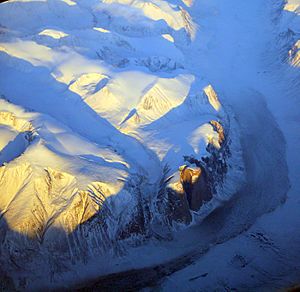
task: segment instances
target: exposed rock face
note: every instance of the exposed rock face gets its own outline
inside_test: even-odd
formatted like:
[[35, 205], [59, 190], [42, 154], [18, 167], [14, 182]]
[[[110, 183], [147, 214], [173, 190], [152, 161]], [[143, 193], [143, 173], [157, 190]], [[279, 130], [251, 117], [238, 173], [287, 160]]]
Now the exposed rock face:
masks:
[[193, 181], [192, 190], [190, 208], [195, 211], [199, 210], [199, 209], [202, 205], [204, 203], [208, 201], [212, 198], [212, 193], [209, 186], [207, 178], [207, 176], [204, 169], [202, 169], [200, 173], [193, 179], [195, 179], [194, 183]]
[[289, 58], [290, 62], [293, 66], [298, 67], [300, 64], [300, 40], [298, 40], [293, 46], [289, 52]]
[[218, 136], [219, 134], [219, 138], [218, 142], [221, 147], [225, 140], [225, 135], [224, 130], [222, 126], [218, 121], [213, 120], [211, 121], [210, 122], [210, 123], [213, 127], [216, 132], [217, 130]]
[[196, 211], [200, 208], [205, 201], [208, 201], [213, 197], [208, 184], [207, 176], [204, 169], [200, 167], [201, 168], [193, 168], [185, 166], [181, 171], [180, 176], [180, 180], [187, 198], [188, 203], [191, 210]]
[[202, 161], [190, 156], [185, 156], [184, 159], [192, 165], [197, 167], [192, 167], [182, 166], [180, 169], [180, 180], [190, 208], [191, 210], [196, 211], [206, 202], [211, 200], [213, 195], [216, 191], [216, 185], [222, 183], [227, 171], [226, 157], [230, 156], [230, 152], [228, 147], [226, 135], [223, 127], [219, 121], [211, 120], [210, 124], [218, 134], [218, 141], [211, 140], [207, 147], [207, 151], [210, 155], [206, 157], [202, 157]]
[[170, 188], [169, 187], [167, 191], [168, 197], [170, 211], [169, 209], [169, 220], [170, 222], [174, 221], [186, 224], [188, 224], [192, 221], [192, 217], [190, 211], [190, 205], [188, 201], [186, 193], [182, 186], [182, 184], [178, 182], [176, 186], [176, 192], [173, 187], [172, 189]]
[[159, 201], [168, 203], [161, 203], [163, 209], [169, 225], [173, 222], [188, 224], [191, 223], [193, 215], [190, 211], [199, 211], [201, 206], [212, 199], [215, 194], [224, 181], [228, 170], [227, 160], [231, 155], [229, 148], [230, 141], [226, 129], [222, 126], [221, 121], [211, 120], [209, 123], [218, 135], [211, 137], [206, 148], [207, 154], [201, 157], [187, 156], [183, 157], [187, 164], [180, 167], [179, 170], [167, 178], [166, 173], [164, 179], [161, 183], [161, 197]]
[[7, 276], [5, 272], [5, 270], [4, 272], [0, 266], [0, 291], [16, 291], [13, 283], [12, 279]]

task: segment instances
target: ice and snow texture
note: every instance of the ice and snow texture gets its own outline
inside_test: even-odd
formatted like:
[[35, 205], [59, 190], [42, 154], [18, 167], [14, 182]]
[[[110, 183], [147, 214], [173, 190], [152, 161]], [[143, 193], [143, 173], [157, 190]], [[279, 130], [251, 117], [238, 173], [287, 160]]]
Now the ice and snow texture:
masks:
[[[234, 1], [235, 6], [229, 7], [221, 1], [211, 1], [210, 9], [219, 13], [213, 20], [203, 20], [202, 25], [215, 27], [206, 37], [211, 45], [205, 53], [205, 57], [210, 61], [214, 60], [218, 73], [214, 72], [209, 62], [207, 63], [206, 76], [219, 85], [218, 89], [223, 91], [240, 114], [240, 120], [246, 131], [256, 130], [248, 138], [246, 144], [253, 142], [252, 147], [261, 153], [260, 146], [269, 144], [265, 139], [274, 141], [267, 146], [267, 153], [262, 154], [264, 158], [270, 155], [269, 163], [264, 162], [259, 167], [259, 156], [252, 156], [252, 161], [246, 162], [246, 167], [255, 167], [257, 173], [269, 171], [261, 182], [253, 191], [256, 195], [261, 192], [272, 201], [277, 187], [281, 188], [280, 193], [288, 186], [282, 180], [288, 170], [289, 187], [286, 202], [274, 211], [259, 218], [252, 227], [234, 238], [214, 247], [190, 266], [174, 274], [162, 283], [162, 290], [168, 291], [172, 289], [192, 291], [197, 290], [209, 291], [214, 290], [248, 290], [267, 291], [291, 287], [299, 284], [300, 273], [299, 258], [299, 225], [300, 221], [299, 210], [299, 152], [300, 148], [299, 131], [300, 120], [299, 111], [300, 74], [297, 56], [297, 44], [299, 39], [300, 23], [299, 11], [300, 1]], [[274, 117], [284, 136], [275, 141], [276, 131], [267, 123], [265, 115], [259, 122], [260, 126], [252, 127], [257, 122], [253, 120], [245, 123], [249, 117], [248, 112], [255, 118], [257, 109], [262, 112], [261, 103], [263, 99]], [[254, 212], [261, 204], [253, 196], [248, 202], [257, 205], [249, 213]], [[250, 87], [264, 95], [260, 97], [248, 91]], [[285, 148], [286, 154], [279, 156], [278, 145]], [[231, 224], [238, 224], [241, 220], [237, 215]], [[280, 172], [280, 176], [276, 178], [272, 175], [273, 170]], [[287, 162], [288, 169], [279, 160]], [[207, 52], [211, 52], [211, 57], [207, 57]], [[247, 192], [244, 196], [249, 196], [252, 192]], [[248, 146], [243, 144], [243, 150]], [[199, 5], [207, 1], [200, 1]], [[230, 84], [229, 80], [236, 80]], [[268, 187], [267, 180], [271, 180]], [[252, 182], [257, 181], [252, 177]], [[216, 52], [219, 56], [216, 60]], [[255, 136], [259, 139], [255, 142]], [[246, 92], [241, 89], [247, 88]]]
[[[293, 284], [300, 268], [291, 259], [297, 251], [297, 241], [290, 246], [282, 240], [286, 235], [295, 232], [299, 217], [292, 206], [297, 200], [297, 168], [299, 139], [297, 135], [299, 116], [295, 109], [299, 87], [299, 1], [264, 1], [174, 1], [66, 1], [51, 0], [47, 1], [13, 1], [0, 5], [0, 75], [0, 92], [9, 102], [2, 100], [0, 105], [1, 161], [0, 176], [2, 232], [3, 238], [1, 261], [6, 269], [3, 273], [13, 277], [18, 289], [47, 286], [55, 287], [117, 271], [154, 265], [195, 252], [196, 266], [181, 271], [162, 284], [162, 288], [200, 289], [226, 288], [280, 287]], [[201, 224], [172, 234], [161, 226], [152, 226], [157, 238], [174, 238], [168, 243], [152, 240], [135, 250], [120, 244], [120, 239], [127, 238], [126, 231], [142, 230], [144, 226], [128, 225], [134, 214], [156, 212], [153, 206], [164, 167], [168, 163], [173, 174], [183, 162], [183, 155], [204, 156], [207, 141], [218, 138], [208, 121], [222, 120], [232, 139], [232, 156], [226, 183], [211, 203], [205, 205], [195, 217], [195, 222], [199, 222], [217, 206], [224, 206], [218, 212]], [[264, 217], [249, 230], [245, 231], [262, 215], [273, 210], [284, 202], [289, 185], [288, 178], [292, 187], [284, 207]], [[251, 260], [258, 274], [245, 278], [241, 273]], [[96, 213], [104, 201], [105, 217], [82, 224]], [[248, 242], [252, 238], [276, 249], [262, 248]], [[223, 243], [202, 257], [198, 256], [217, 243]], [[286, 266], [279, 275], [265, 265], [281, 268]], [[239, 248], [249, 243], [246, 255], [240, 255]], [[214, 264], [217, 256], [225, 269], [219, 269]], [[245, 163], [246, 178], [244, 182], [241, 153]], [[252, 260], [255, 254], [269, 261]], [[106, 250], [114, 255], [108, 264]], [[130, 243], [140, 244], [141, 239], [137, 236]], [[286, 162], [284, 137], [287, 143], [287, 166]], [[143, 225], [150, 224], [144, 217]], [[210, 267], [209, 273], [203, 267]], [[224, 205], [234, 195], [233, 200]]]
[[[157, 209], [156, 202], [161, 182], [168, 175], [174, 174], [183, 163], [185, 154], [199, 158], [208, 155], [206, 148], [208, 143], [218, 144], [218, 134], [209, 122], [214, 119], [221, 122], [230, 136], [233, 131], [231, 144], [237, 155], [232, 158], [228, 179], [214, 201], [198, 212], [198, 222], [224, 201], [228, 200], [242, 180], [241, 153], [239, 149], [239, 138], [234, 118], [228, 115], [213, 87], [191, 66], [186, 67], [190, 44], [195, 40], [197, 29], [190, 15], [181, 3], [173, 4], [163, 1], [148, 2], [138, 1], [131, 3], [124, 1], [52, 1], [11, 1], [1, 5], [0, 50], [1, 73], [0, 90], [2, 98], [0, 103], [1, 159], [0, 205], [4, 236], [2, 262], [7, 268], [6, 274], [14, 275], [17, 287], [21, 278], [27, 278], [26, 288], [51, 282], [56, 283], [63, 261], [66, 270], [73, 269], [72, 265], [80, 260], [89, 261], [92, 256], [108, 253], [123, 254], [121, 241], [130, 238], [132, 244], [137, 244], [146, 236], [167, 237], [173, 226], [163, 226], [164, 219]], [[39, 272], [53, 275], [47, 281], [29, 272], [36, 266], [41, 267]], [[19, 254], [27, 254], [31, 249], [28, 262], [14, 254], [11, 249], [12, 244]], [[62, 245], [56, 256], [51, 253], [52, 245]], [[27, 242], [23, 247], [18, 244], [21, 237]], [[22, 272], [16, 271], [20, 265]], [[163, 171], [168, 168], [169, 174]]]

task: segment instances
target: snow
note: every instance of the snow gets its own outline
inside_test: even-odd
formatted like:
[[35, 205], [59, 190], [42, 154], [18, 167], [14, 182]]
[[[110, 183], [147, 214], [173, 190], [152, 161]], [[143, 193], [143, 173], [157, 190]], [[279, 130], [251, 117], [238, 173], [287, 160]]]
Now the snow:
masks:
[[[7, 216], [6, 219], [12, 229], [22, 231], [22, 226], [32, 219], [31, 207], [36, 204], [32, 193], [35, 189], [46, 209], [55, 203], [58, 207], [67, 200], [72, 200], [75, 194], [80, 195], [80, 188], [85, 190], [89, 184], [100, 184], [110, 191], [105, 192], [107, 196], [117, 194], [125, 184], [119, 180], [127, 178], [129, 166], [112, 149], [89, 142], [51, 118], [41, 114], [25, 112], [22, 108], [13, 106], [7, 102], [2, 100], [1, 105], [2, 112], [0, 114], [1, 124], [14, 129], [16, 133], [13, 141], [8, 142], [1, 154], [1, 163], [6, 163], [1, 169], [1, 190], [5, 195], [1, 201], [1, 209], [6, 211], [13, 207], [14, 212], [6, 212], [14, 217]], [[56, 202], [50, 200], [45, 189], [47, 184], [47, 175], [53, 182], [51, 192]], [[22, 216], [17, 213], [18, 209], [22, 210]], [[91, 212], [90, 217], [95, 213], [96, 209]], [[46, 210], [49, 215], [54, 212]], [[58, 224], [62, 228], [68, 227]], [[69, 209], [67, 213], [73, 213]]]
[[[299, 188], [299, 89], [299, 0], [280, 1], [236, 0], [163, 1], [159, 0], [59, 1], [15, 0], [0, 4], [0, 113], [0, 207], [2, 222], [3, 243], [0, 249], [0, 273], [13, 279], [15, 287], [21, 290], [82, 286], [97, 282], [98, 276], [145, 268], [142, 287], [149, 285], [147, 277], [153, 267], [160, 266], [153, 283], [162, 290], [275, 289], [292, 286], [299, 278]], [[178, 188], [178, 166], [185, 164], [184, 156], [202, 157], [208, 155], [206, 146], [210, 144], [221, 150], [219, 136], [210, 121], [220, 121], [229, 137], [231, 155], [228, 159], [228, 174], [213, 199], [191, 214], [191, 225], [175, 223], [168, 227], [158, 210], [156, 202], [165, 167], [169, 167], [170, 187]], [[146, 237], [142, 238], [134, 231], [138, 228], [146, 228]], [[139, 216], [141, 208], [144, 214], [151, 214], [141, 224]], [[136, 284], [124, 281], [130, 289]]]
[[[299, 76], [299, 72], [291, 70], [288, 64], [282, 63], [282, 59], [278, 57], [278, 52], [282, 52], [281, 45], [286, 46], [286, 40], [277, 34], [279, 30], [285, 32], [289, 29], [295, 28], [297, 33], [299, 27], [296, 15], [287, 15], [282, 12], [277, 18], [277, 24], [270, 21], [275, 10], [269, 10], [273, 3], [267, 1], [263, 4], [259, 1], [246, 1], [245, 3], [235, 1], [236, 7], [230, 13], [228, 8], [223, 5], [223, 20], [220, 12], [220, 19], [214, 22], [219, 26], [220, 32], [216, 30], [212, 41], [216, 42], [216, 37], [225, 38], [229, 33], [240, 38], [234, 41], [234, 46], [227, 42], [219, 42], [224, 48], [216, 47], [220, 56], [219, 65], [221, 76], [207, 69], [206, 73], [210, 74], [210, 79], [214, 77], [223, 88], [224, 92], [229, 91], [234, 99], [230, 100], [230, 104], [238, 104], [237, 110], [245, 116], [247, 111], [253, 113], [258, 110], [263, 111], [257, 102], [250, 103], [245, 101], [245, 94], [241, 88], [254, 88], [265, 95], [261, 97], [265, 100], [284, 136], [289, 183], [280, 183], [268, 173], [268, 179], [272, 181], [268, 191], [272, 196], [269, 200], [274, 200], [276, 186], [281, 187], [285, 184], [287, 195], [286, 201], [272, 212], [259, 217], [250, 229], [242, 231], [240, 235], [215, 246], [191, 265], [167, 278], [161, 285], [161, 289], [167, 291], [172, 289], [188, 291], [221, 289], [254, 290], [264, 291], [291, 287], [299, 283], [299, 211], [299, 172], [296, 167], [299, 163], [299, 127], [299, 113], [296, 109], [299, 105], [299, 82], [296, 81]], [[273, 167], [283, 177], [285, 171], [283, 167], [279, 167], [278, 153], [273, 150], [281, 141], [271, 143], [267, 151], [272, 153]], [[266, 125], [265, 116], [261, 121], [261, 132], [255, 127], [256, 133], [261, 135], [261, 145], [266, 145], [263, 136], [270, 134], [268, 139], [273, 140], [275, 133]], [[300, 1], [287, 1], [283, 10], [296, 11]], [[247, 19], [252, 15], [256, 15], [255, 19], [246, 23], [242, 26], [237, 26], [235, 22]], [[229, 76], [229, 80], [237, 80], [233, 86], [227, 83], [224, 76]], [[257, 206], [261, 205], [255, 197], [250, 200]], [[283, 58], [286, 62], [289, 49], [285, 49]], [[245, 124], [245, 129], [247, 133], [253, 122]], [[222, 4], [218, 1], [213, 2], [219, 10]], [[256, 194], [263, 189], [258, 184]], [[249, 42], [256, 38], [255, 46]], [[237, 94], [229, 87], [237, 88]], [[261, 169], [265, 172], [266, 165], [262, 165]], [[232, 33], [234, 29], [244, 31]], [[237, 217], [238, 221], [242, 221], [242, 217]], [[238, 48], [237, 53], [232, 47]], [[270, 57], [273, 63], [268, 63]], [[267, 14], [261, 15], [262, 10]], [[251, 65], [255, 65], [250, 72]], [[217, 56], [211, 51], [212, 56]], [[218, 66], [218, 61], [213, 64]]]

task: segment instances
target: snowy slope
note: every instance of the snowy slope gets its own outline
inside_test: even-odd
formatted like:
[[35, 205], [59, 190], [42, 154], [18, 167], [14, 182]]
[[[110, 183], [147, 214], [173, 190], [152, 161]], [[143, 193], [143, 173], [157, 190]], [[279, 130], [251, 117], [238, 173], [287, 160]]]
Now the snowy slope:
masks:
[[[72, 0], [24, 1], [15, 0], [0, 4], [0, 188], [0, 264], [0, 277], [5, 288], [13, 286], [20, 290], [66, 287], [82, 287], [131, 289], [157, 285], [164, 290], [261, 289], [286, 287], [295, 284], [299, 275], [299, 265], [291, 259], [298, 256], [298, 231], [297, 192], [300, 188], [297, 168], [299, 144], [299, 115], [297, 111], [299, 100], [299, 1], [219, 0], [180, 1]], [[216, 187], [213, 199], [195, 212], [189, 212], [186, 204], [175, 206], [164, 188], [180, 188], [178, 166], [187, 163], [185, 158], [213, 157], [215, 153], [219, 164], [225, 159], [227, 167], [224, 180], [215, 175]], [[226, 135], [226, 146], [220, 144], [220, 136], [211, 121], [220, 121]], [[293, 234], [295, 241], [287, 243], [284, 238]], [[136, 275], [142, 275], [138, 281], [132, 281]], [[209, 152], [211, 146], [216, 152]]]
[[[0, 79], [0, 129], [1, 133], [0, 204], [3, 236], [1, 255], [4, 277], [12, 277], [16, 286], [21, 289], [62, 284], [62, 272], [74, 271], [76, 265], [104, 255], [119, 256], [132, 245], [139, 245], [147, 239], [170, 238], [175, 229], [185, 229], [189, 227], [181, 222], [197, 224], [216, 208], [229, 199], [243, 182], [243, 165], [240, 152], [239, 133], [234, 116], [226, 104], [222, 105], [213, 86], [198, 73], [199, 67], [190, 67], [189, 54], [194, 52], [191, 44], [196, 38], [196, 27], [184, 4], [161, 1], [148, 2], [140, 1], [11, 1], [1, 4], [0, 17], [0, 74], [5, 77]], [[172, 176], [168, 181], [173, 189], [179, 182], [178, 167], [185, 163], [185, 156], [200, 159], [212, 155], [208, 145], [217, 152], [223, 148], [236, 152], [225, 157], [228, 171], [224, 182], [216, 181], [213, 200], [196, 212], [190, 213], [186, 203], [177, 210], [167, 196], [165, 179]], [[214, 122], [219, 122], [226, 135], [226, 145], [222, 146]]]
[[[257, 58], [252, 72], [245, 71], [244, 75], [228, 72], [228, 64], [224, 64], [223, 70], [233, 78], [245, 81], [239, 84], [238, 89], [241, 93], [241, 87], [253, 88], [262, 93], [265, 100], [284, 136], [286, 153], [286, 160], [288, 169], [284, 170], [278, 161], [274, 161], [279, 153], [274, 148], [278, 148], [276, 143], [272, 143], [267, 151], [272, 153], [273, 167], [274, 171], [280, 172], [280, 176], [288, 175], [289, 183], [284, 188], [288, 189], [287, 198], [283, 205], [272, 212], [257, 219], [250, 229], [242, 232], [234, 238], [215, 246], [211, 250], [194, 262], [194, 264], [172, 275], [161, 284], [162, 291], [168, 291], [173, 289], [188, 291], [234, 290], [268, 291], [279, 290], [299, 285], [300, 274], [299, 259], [299, 225], [300, 221], [299, 210], [299, 152], [300, 148], [299, 131], [299, 97], [300, 87], [296, 45], [299, 39], [299, 0], [274, 3], [276, 1], [245, 1], [246, 3], [235, 1], [238, 14], [233, 10], [229, 12], [224, 6], [222, 22], [220, 12], [220, 25], [228, 22], [227, 33], [231, 32], [236, 29], [236, 22], [248, 17], [240, 12], [245, 11], [249, 16], [256, 15], [255, 19], [244, 24], [240, 28], [239, 40], [235, 41], [235, 46], [241, 52], [240, 56], [249, 59], [252, 55]], [[284, 184], [278, 183], [277, 179], [272, 178], [272, 170], [266, 175], [271, 182], [267, 192], [272, 196], [270, 200], [274, 200], [275, 189], [282, 188]], [[230, 60], [231, 66], [244, 67], [246, 60], [236, 60], [239, 52], [233, 50], [231, 60], [225, 53], [221, 56], [222, 62], [226, 59]], [[274, 130], [261, 123], [260, 140], [268, 133], [273, 136], [268, 139], [274, 139]], [[245, 99], [237, 95], [237, 100], [231, 102], [237, 104], [240, 111], [245, 103]], [[223, 78], [215, 74], [215, 78], [219, 80], [220, 87], [227, 91], [227, 85]], [[218, 27], [219, 31], [215, 30], [215, 36], [224, 38], [224, 27]], [[252, 105], [247, 103], [247, 110], [255, 110], [258, 104]], [[213, 1], [216, 8], [221, 6], [220, 1]], [[256, 188], [257, 193], [262, 191], [261, 185]], [[260, 168], [265, 171], [266, 164]], [[257, 41], [252, 43], [255, 35]], [[227, 54], [231, 54], [228, 49]]]

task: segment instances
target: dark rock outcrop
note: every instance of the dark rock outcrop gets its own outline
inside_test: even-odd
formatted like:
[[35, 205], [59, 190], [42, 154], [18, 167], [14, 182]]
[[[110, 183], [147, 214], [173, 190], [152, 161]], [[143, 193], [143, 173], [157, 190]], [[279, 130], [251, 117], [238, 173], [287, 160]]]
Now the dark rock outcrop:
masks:
[[192, 168], [186, 166], [181, 170], [180, 177], [181, 183], [185, 192], [189, 206], [191, 210], [196, 211], [201, 207], [204, 202], [208, 201], [212, 198], [212, 194], [210, 190], [206, 173], [203, 167]]

